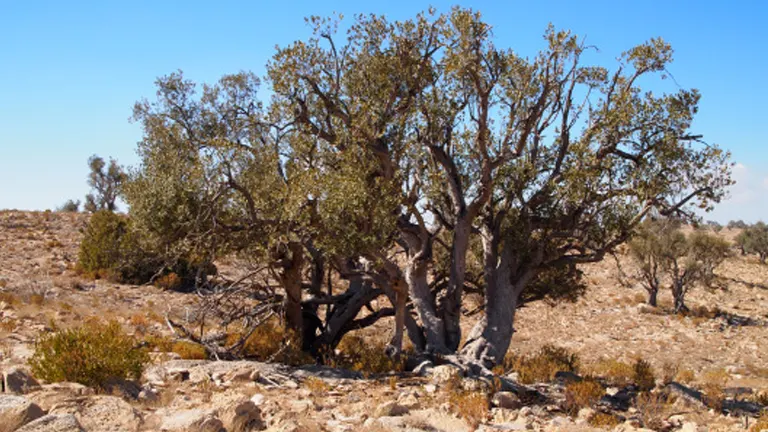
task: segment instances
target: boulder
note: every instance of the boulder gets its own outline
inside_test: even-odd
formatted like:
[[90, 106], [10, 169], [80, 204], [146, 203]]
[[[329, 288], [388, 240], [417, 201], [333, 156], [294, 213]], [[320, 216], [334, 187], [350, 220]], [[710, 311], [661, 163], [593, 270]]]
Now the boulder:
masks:
[[13, 367], [3, 372], [3, 387], [5, 393], [25, 394], [39, 387], [39, 384], [26, 369], [18, 367]]
[[200, 409], [190, 409], [178, 411], [164, 412], [162, 416], [163, 418], [160, 430], [170, 432], [221, 432], [225, 429], [222, 421], [215, 416], [212, 411]]
[[494, 394], [492, 398], [492, 405], [496, 407], [508, 409], [517, 409], [521, 407], [522, 403], [519, 398], [516, 394], [511, 392], [502, 391]]
[[72, 414], [88, 432], [102, 432], [119, 431], [124, 432], [137, 431], [142, 423], [142, 419], [136, 410], [124, 400], [116, 396], [99, 395], [73, 398], [64, 403], [55, 406], [50, 410], [50, 414]]
[[43, 411], [38, 405], [33, 403], [25, 398], [20, 396], [10, 395], [0, 395], [0, 432], [13, 432], [18, 428], [44, 415]]
[[265, 425], [262, 421], [262, 414], [260, 408], [247, 396], [241, 393], [231, 391], [214, 395], [210, 403], [216, 410], [216, 415], [222, 422], [228, 432], [246, 432], [265, 429]]
[[16, 430], [16, 432], [86, 432], [75, 417], [70, 414], [49, 414], [35, 420]]
[[430, 374], [433, 382], [436, 384], [442, 384], [457, 383], [462, 380], [463, 375], [462, 371], [458, 367], [451, 365], [442, 365], [434, 367], [430, 370]]
[[394, 401], [389, 401], [383, 403], [376, 407], [374, 412], [373, 417], [377, 418], [382, 417], [391, 417], [400, 416], [408, 413], [409, 409], [405, 406], [401, 405]]
[[53, 407], [57, 405], [69, 403], [71, 399], [83, 396], [93, 395], [95, 393], [94, 389], [88, 387], [78, 383], [63, 382], [59, 383], [45, 384], [41, 386], [35, 391], [26, 395], [27, 398], [41, 407], [44, 411], [48, 411]]

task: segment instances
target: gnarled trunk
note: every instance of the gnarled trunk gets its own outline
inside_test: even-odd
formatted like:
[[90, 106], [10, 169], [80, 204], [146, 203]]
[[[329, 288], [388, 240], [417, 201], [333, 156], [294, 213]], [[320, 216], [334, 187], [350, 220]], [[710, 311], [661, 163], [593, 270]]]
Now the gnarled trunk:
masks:
[[648, 305], [655, 307], [656, 307], [658, 303], [657, 300], [658, 293], [658, 289], [657, 286], [654, 290], [653, 288], [648, 290], [649, 295], [648, 298]]
[[417, 256], [409, 260], [405, 272], [405, 276], [411, 298], [422, 325], [426, 342], [424, 350], [429, 353], [447, 354], [449, 352], [446, 345], [444, 328], [442, 320], [437, 314], [433, 296], [430, 290], [428, 280], [428, 266], [429, 262], [427, 258], [422, 256]]
[[449, 280], [445, 295], [441, 299], [438, 307], [443, 323], [447, 350], [453, 352], [458, 349], [461, 338], [461, 331], [460, 324], [463, 288], [466, 271], [466, 258], [471, 230], [471, 221], [466, 218], [460, 218], [455, 225], [453, 233]]

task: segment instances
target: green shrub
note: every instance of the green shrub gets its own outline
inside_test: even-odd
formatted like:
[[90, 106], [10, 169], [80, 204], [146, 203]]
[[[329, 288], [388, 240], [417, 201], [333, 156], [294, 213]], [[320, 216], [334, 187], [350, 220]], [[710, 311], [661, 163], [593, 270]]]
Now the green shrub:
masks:
[[137, 340], [125, 334], [117, 321], [111, 321], [108, 323], [92, 322], [76, 328], [63, 330], [41, 336], [35, 343], [35, 349], [29, 363], [35, 376], [49, 382], [59, 382], [63, 381], [76, 382], [89, 386], [104, 387], [111, 379], [139, 379], [145, 363], [149, 361], [148, 354], [142, 349], [135, 348]]
[[146, 283], [159, 274], [156, 284], [164, 289], [187, 290], [195, 286], [198, 269], [202, 268], [205, 276], [216, 273], [216, 267], [209, 263], [194, 263], [188, 259], [167, 259], [155, 252], [147, 249], [132, 226], [130, 218], [104, 210], [100, 210], [93, 214], [85, 231], [80, 246], [77, 269], [84, 275], [94, 278], [105, 278], [117, 282], [140, 284]]

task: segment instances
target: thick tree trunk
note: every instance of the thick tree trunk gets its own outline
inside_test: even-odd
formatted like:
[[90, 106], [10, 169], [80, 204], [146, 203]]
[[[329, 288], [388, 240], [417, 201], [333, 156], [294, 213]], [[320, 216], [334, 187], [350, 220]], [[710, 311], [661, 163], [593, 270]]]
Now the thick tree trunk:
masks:
[[521, 274], [513, 274], [514, 260], [511, 247], [504, 248], [499, 256], [499, 243], [498, 232], [494, 232], [484, 229], [483, 233], [484, 265], [484, 277], [486, 285], [485, 300], [485, 315], [472, 329], [461, 351], [461, 356], [469, 362], [479, 364], [488, 369], [502, 361], [509, 347], [514, 331], [514, 319], [520, 294], [532, 275], [532, 271], [525, 271]]
[[458, 349], [461, 338], [461, 331], [460, 324], [463, 288], [466, 270], [466, 258], [471, 230], [471, 222], [464, 218], [459, 219], [454, 227], [453, 236], [449, 280], [445, 295], [441, 299], [439, 307], [440, 314], [443, 322], [447, 350], [454, 352]]
[[449, 352], [446, 346], [444, 329], [442, 320], [437, 314], [435, 306], [434, 298], [430, 290], [428, 280], [428, 267], [429, 261], [421, 257], [414, 257], [409, 262], [406, 268], [405, 276], [409, 291], [413, 304], [421, 322], [426, 340], [424, 350], [429, 353], [446, 354]]
[[295, 332], [301, 336], [303, 328], [302, 321], [302, 308], [301, 304], [302, 294], [302, 270], [304, 259], [304, 253], [303, 246], [297, 242], [289, 242], [288, 246], [289, 252], [289, 256], [285, 256], [283, 260], [283, 269], [280, 275], [281, 283], [285, 291], [285, 298], [283, 304], [284, 317], [287, 329]]

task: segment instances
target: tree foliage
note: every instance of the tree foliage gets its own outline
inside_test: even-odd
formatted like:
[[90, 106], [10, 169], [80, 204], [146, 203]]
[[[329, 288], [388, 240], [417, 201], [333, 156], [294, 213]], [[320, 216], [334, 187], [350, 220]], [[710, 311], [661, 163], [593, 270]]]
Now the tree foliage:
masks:
[[92, 188], [92, 192], [85, 196], [84, 210], [93, 213], [100, 210], [117, 211], [116, 201], [120, 193], [120, 187], [125, 180], [126, 176], [123, 170], [114, 159], [110, 159], [108, 164], [104, 159], [96, 155], [89, 157], [88, 163], [90, 170], [88, 177], [88, 185]]
[[740, 233], [736, 236], [735, 241], [744, 254], [756, 254], [762, 263], [765, 263], [768, 256], [768, 226], [762, 222], [759, 222], [751, 226], [747, 226], [742, 229]]

